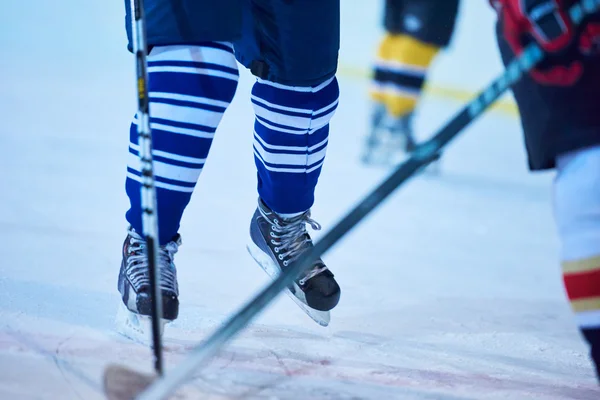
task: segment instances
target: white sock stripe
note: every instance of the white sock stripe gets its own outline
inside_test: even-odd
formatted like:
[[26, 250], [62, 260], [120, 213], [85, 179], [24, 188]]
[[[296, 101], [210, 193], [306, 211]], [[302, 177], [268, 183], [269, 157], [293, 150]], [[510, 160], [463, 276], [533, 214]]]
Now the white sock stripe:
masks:
[[295, 130], [279, 127], [272, 125], [265, 121], [261, 119], [257, 119], [256, 121], [261, 125], [267, 129], [278, 132], [296, 135], [304, 135], [313, 133], [318, 129], [305, 130], [299, 131], [301, 130]]
[[[263, 125], [271, 129], [286, 133], [297, 134], [301, 134], [312, 133], [316, 130], [320, 129], [327, 125], [331, 120], [336, 110], [334, 109], [329, 113], [314, 119], [311, 117], [306, 118], [289, 116], [284, 114], [280, 114], [272, 112], [264, 108], [255, 106], [255, 115], [263, 119], [257, 121]], [[281, 127], [273, 125], [270, 123], [281, 125]], [[293, 128], [297, 128], [299, 130], [294, 130]]]
[[[173, 191], [183, 192], [188, 193], [192, 193], [194, 190], [194, 188], [174, 185], [161, 182], [155, 181], [155, 187]], [[127, 178], [129, 178], [135, 181], [142, 183], [142, 181], [141, 177], [134, 174], [130, 172], [127, 173]]]
[[313, 88], [313, 92], [317, 92], [323, 89], [333, 82], [335, 78], [335, 76], [333, 76], [319, 85]]
[[305, 147], [297, 146], [293, 146], [273, 145], [268, 143], [261, 137], [260, 137], [256, 131], [254, 131], [254, 135], [255, 141], [258, 141], [264, 148], [274, 150], [279, 150], [300, 151], [305, 151], [306, 149]]
[[327, 148], [325, 147], [319, 151], [311, 154], [307, 153], [301, 154], [279, 153], [273, 153], [266, 150], [255, 141], [254, 150], [259, 153], [262, 160], [270, 164], [301, 166], [308, 166], [323, 160], [325, 156]]
[[575, 316], [577, 323], [580, 328], [600, 328], [600, 310], [592, 310], [586, 311], [576, 313]]
[[310, 173], [322, 167], [323, 163], [324, 163], [324, 159], [316, 165], [308, 169], [306, 168], [292, 168], [272, 167], [265, 164], [265, 162], [257, 151], [255, 149], [254, 154], [266, 170], [273, 172], [286, 173], [294, 173], [299, 174], [306, 173]]
[[270, 153], [266, 151], [260, 146], [254, 146], [254, 151], [260, 155], [260, 159], [270, 164], [280, 165], [295, 166], [305, 166], [307, 162], [307, 154], [292, 154], [274, 153]]
[[[206, 62], [216, 64], [238, 70], [237, 62], [233, 53], [219, 48], [208, 47], [189, 45], [175, 45], [173, 46], [162, 46], [154, 47], [151, 53], [148, 57], [148, 62], [161, 61], [178, 61], [201, 62]], [[232, 50], [231, 43], [222, 42], [226, 45]]]
[[280, 168], [267, 166], [264, 161], [259, 154], [255, 151], [254, 152], [254, 153], [257, 158], [261, 163], [265, 169], [272, 172], [287, 173], [294, 173], [298, 174], [307, 172], [306, 171], [306, 169], [294, 168]]
[[319, 91], [329, 85], [335, 79], [335, 75], [334, 77], [330, 78], [319, 85], [315, 87], [307, 86], [291, 86], [273, 82], [264, 79], [258, 78], [257, 79], [258, 82], [265, 85], [270, 86], [281, 89], [286, 90], [298, 92], [310, 92], [314, 93]]
[[148, 73], [160, 73], [164, 72], [175, 73], [179, 73], [200, 74], [208, 76], [225, 78], [231, 80], [238, 81], [238, 75], [222, 71], [203, 68], [190, 67], [174, 66], [152, 66], [148, 68]]
[[[322, 114], [328, 110], [337, 107], [339, 103], [339, 99], [337, 99], [331, 103], [326, 106], [316, 110], [295, 108], [278, 105], [267, 101], [257, 96], [253, 95], [251, 99], [261, 104], [254, 103], [253, 105], [256, 110], [258, 108], [274, 114], [280, 114], [276, 112], [265, 107], [274, 108], [279, 110], [302, 114], [306, 114], [306, 117], [298, 116], [296, 118], [310, 118], [314, 115]], [[283, 115], [288, 116], [293, 118], [295, 116], [290, 116], [286, 114], [281, 114], [279, 115]]]
[[279, 150], [286, 151], [284, 150], [293, 151], [304, 151], [311, 152], [320, 147], [327, 144], [329, 138], [326, 138], [320, 142], [316, 144], [309, 147], [303, 146], [293, 146], [277, 145], [273, 145], [268, 143], [254, 130], [254, 138], [261, 146], [267, 150]]
[[375, 67], [382, 70], [386, 70], [392, 72], [407, 74], [419, 77], [424, 77], [426, 72], [428, 68], [404, 63], [398, 61], [390, 60], [380, 60], [375, 61]]
[[[206, 162], [206, 158], [197, 158], [175, 154], [159, 150], [153, 150], [152, 152], [153, 156], [163, 157], [169, 159], [176, 161], [186, 162], [190, 163], [203, 164]], [[140, 149], [138, 145], [130, 142], [129, 147], [135, 151], [139, 152]]]
[[[175, 127], [167, 125], [151, 122], [151, 130], [160, 130], [165, 131], [170, 133], [181, 134], [199, 138], [210, 139], [214, 139], [214, 132], [212, 133], [190, 129], [188, 128]], [[138, 124], [137, 119], [132, 123], [137, 126]]]
[[266, 106], [272, 108], [278, 109], [283, 111], [287, 111], [297, 113], [307, 114], [307, 116], [311, 115], [313, 111], [309, 109], [306, 109], [296, 108], [284, 106], [269, 102], [255, 95], [251, 95], [251, 100], [261, 103], [261, 105]]
[[184, 123], [201, 124], [216, 130], [222, 118], [223, 113], [197, 108], [161, 103], [154, 102], [150, 104], [150, 115], [154, 118], [158, 118], [171, 121]]
[[371, 90], [376, 92], [393, 94], [401, 96], [410, 97], [417, 99], [421, 92], [420, 89], [409, 88], [391, 83], [391, 82], [382, 83], [376, 82], [371, 82]]
[[327, 149], [327, 147], [324, 147], [324, 148], [315, 153], [311, 153], [308, 155], [306, 165], [312, 165], [318, 162], [320, 162], [324, 161], [326, 155]]
[[[196, 183], [203, 168], [192, 168], [177, 166], [154, 160], [153, 162], [154, 174], [157, 177], [189, 183]], [[138, 156], [132, 153], [128, 153], [128, 166], [137, 172], [141, 172], [141, 162]]]
[[219, 107], [227, 108], [230, 103], [225, 101], [215, 100], [210, 98], [173, 93], [161, 92], [150, 92], [149, 95], [152, 98], [158, 98], [174, 100], [182, 101]]
[[320, 114], [332, 108], [337, 108], [339, 102], [339, 98], [338, 97], [335, 101], [324, 107], [320, 109], [314, 111], [313, 114], [316, 115]]
[[301, 129], [298, 133], [302, 134], [306, 132], [309, 128], [311, 124], [311, 119], [310, 115], [306, 116], [308, 117], [292, 116], [271, 111], [263, 107], [254, 104], [254, 110], [256, 115], [262, 118], [270, 123], [281, 125], [287, 128], [294, 129], [292, 128]]
[[306, 170], [306, 173], [311, 173], [321, 168], [324, 163], [324, 158], [320, 163]]
[[[328, 124], [336, 111], [339, 101], [337, 98], [328, 105], [317, 110], [313, 110], [303, 109], [281, 106], [274, 104], [256, 96], [252, 96], [255, 115], [261, 118], [257, 121], [266, 128], [289, 134], [304, 134], [308, 131], [309, 134], [317, 130], [322, 128]], [[295, 116], [287, 114], [286, 115], [285, 111], [306, 115]], [[317, 119], [314, 115], [320, 115]], [[279, 112], [275, 110], [280, 110], [285, 112]]]
[[320, 147], [328, 144], [328, 137], [325, 138], [325, 139], [318, 143], [312, 146], [308, 147], [308, 151], [311, 152]]
[[316, 130], [320, 129], [329, 124], [336, 110], [332, 110], [331, 112], [320, 117], [312, 120], [311, 123], [311, 129], [315, 129]]

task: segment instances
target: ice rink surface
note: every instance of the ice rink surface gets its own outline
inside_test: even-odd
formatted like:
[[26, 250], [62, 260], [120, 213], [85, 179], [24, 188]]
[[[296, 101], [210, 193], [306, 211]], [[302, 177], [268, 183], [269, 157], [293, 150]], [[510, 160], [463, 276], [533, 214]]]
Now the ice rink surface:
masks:
[[[444, 153], [441, 176], [421, 176], [408, 183], [324, 257], [342, 286], [342, 298], [328, 329], [317, 326], [283, 295], [190, 383], [208, 399], [599, 399], [588, 358], [563, 293], [551, 206], [551, 174], [528, 174], [519, 123], [514, 115], [492, 111], [468, 128]], [[101, 372], [108, 362], [120, 362], [147, 372], [152, 369], [149, 349], [121, 338], [114, 332], [114, 317], [119, 299], [116, 287], [128, 202], [124, 190], [129, 121], [135, 109], [133, 57], [125, 51], [123, 6], [119, 2], [87, 1], [3, 0], [0, 15], [0, 241], [0, 399], [102, 399]], [[253, 114], [248, 99], [253, 78], [244, 72], [233, 106], [227, 112], [181, 229], [183, 244], [177, 257], [182, 306], [179, 319], [166, 331], [168, 369], [268, 281], [245, 251], [249, 221], [256, 204], [255, 177], [251, 147]], [[372, 1], [344, 0], [340, 82], [342, 102], [333, 122], [327, 161], [323, 170], [312, 215], [327, 229], [390, 172], [383, 169], [365, 167], [358, 162], [368, 117], [367, 82], [357, 71], [367, 71], [379, 34], [380, 4]], [[502, 70], [493, 38], [493, 15], [482, 0], [463, 1], [457, 34], [449, 51], [435, 61], [431, 85], [476, 90]], [[427, 95], [418, 111], [417, 128], [423, 139], [440, 126], [462, 103], [448, 97]]]

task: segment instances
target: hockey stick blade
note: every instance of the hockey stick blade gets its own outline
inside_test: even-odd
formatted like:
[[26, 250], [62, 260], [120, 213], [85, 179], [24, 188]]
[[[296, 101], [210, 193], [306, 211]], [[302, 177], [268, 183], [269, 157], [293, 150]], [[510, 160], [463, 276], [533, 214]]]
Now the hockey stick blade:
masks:
[[[157, 375], [144, 374], [120, 365], [110, 364], [105, 371], [103, 381], [104, 390], [108, 400], [133, 400], [141, 392], [151, 385], [158, 377]], [[224, 400], [228, 398], [217, 394], [204, 393], [191, 387], [179, 388], [176, 394], [170, 398], [176, 400], [200, 399], [205, 400]]]
[[[280, 275], [268, 285], [255, 297], [204, 341], [191, 351], [190, 355], [162, 377], [156, 380], [135, 399], [141, 400], [155, 400], [164, 399], [176, 390], [178, 386], [190, 378], [197, 369], [203, 366], [230, 340], [234, 337], [293, 281], [303, 271], [311, 267], [313, 262], [327, 251], [399, 187], [413, 177], [415, 173], [434, 161], [438, 153], [467, 126], [477, 118], [530, 69], [540, 62], [544, 54], [538, 45], [530, 44], [519, 57], [515, 58], [507, 67], [504, 73], [492, 83], [448, 122], [438, 133], [429, 140], [418, 146], [409, 159], [403, 163], [326, 234], [299, 260], [291, 265], [289, 269]], [[579, 24], [585, 16], [597, 10], [600, 5], [600, 0], [584, 0], [571, 8], [569, 12], [574, 24]], [[129, 369], [128, 374], [143, 375]]]
[[156, 378], [156, 376], [143, 374], [122, 366], [113, 364], [108, 366], [104, 372], [103, 383], [105, 394], [109, 400], [127, 400], [134, 399], [136, 395], [146, 389]]

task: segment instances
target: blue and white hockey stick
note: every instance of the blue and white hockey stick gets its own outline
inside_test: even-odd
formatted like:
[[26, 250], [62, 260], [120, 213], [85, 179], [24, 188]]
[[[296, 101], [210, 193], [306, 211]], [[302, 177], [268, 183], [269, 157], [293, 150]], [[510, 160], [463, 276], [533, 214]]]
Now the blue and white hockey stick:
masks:
[[[110, 365], [105, 372], [105, 386], [130, 385], [129, 397], [122, 397], [123, 400], [133, 398], [138, 394], [137, 400], [153, 400], [164, 399], [195, 373], [197, 369], [203, 366], [233, 338], [274, 299], [304, 271], [311, 267], [314, 261], [329, 249], [371, 212], [394, 191], [435, 159], [437, 154], [468, 125], [477, 118], [501, 96], [505, 91], [543, 59], [545, 53], [535, 44], [529, 44], [521, 55], [510, 63], [504, 73], [459, 112], [431, 139], [418, 146], [409, 159], [403, 163], [383, 182], [376, 188], [315, 244], [313, 248], [287, 270], [281, 274], [210, 336], [193, 350], [188, 357], [163, 377], [155, 380], [128, 368]], [[570, 9], [569, 13], [574, 23], [579, 24], [585, 16], [597, 11], [600, 7], [600, 0], [583, 0]], [[138, 392], [149, 384], [145, 392]]]

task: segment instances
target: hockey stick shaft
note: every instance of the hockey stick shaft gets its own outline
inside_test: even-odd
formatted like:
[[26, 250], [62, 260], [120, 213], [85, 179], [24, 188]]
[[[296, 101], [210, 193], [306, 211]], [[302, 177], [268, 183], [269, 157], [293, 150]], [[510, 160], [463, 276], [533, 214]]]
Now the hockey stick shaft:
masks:
[[136, 61], [137, 94], [138, 102], [138, 143], [140, 150], [139, 155], [141, 162], [141, 190], [142, 222], [143, 234], [145, 238], [148, 262], [150, 286], [152, 291], [151, 295], [152, 325], [152, 334], [154, 361], [155, 370], [159, 375], [163, 374], [162, 342], [160, 328], [160, 320], [162, 316], [162, 294], [160, 288], [160, 274], [158, 268], [158, 249], [159, 245], [158, 230], [158, 221], [156, 201], [156, 192], [152, 156], [152, 138], [150, 124], [148, 88], [147, 55], [146, 29], [145, 24], [144, 5], [143, 0], [131, 0], [133, 50]]
[[[467, 126], [478, 117], [490, 106], [511, 86], [540, 61], [544, 55], [539, 46], [532, 44], [525, 49], [522, 55], [511, 62], [503, 74], [498, 78], [457, 114], [433, 137], [419, 146], [409, 159], [401, 165], [383, 182], [353, 209], [325, 235], [301, 259], [280, 275], [239, 311], [227, 320], [227, 322], [193, 350], [188, 357], [162, 378], [157, 380], [144, 392], [139, 396], [137, 400], [152, 400], [163, 399], [175, 390], [177, 386], [189, 379], [197, 369], [205, 364], [230, 340], [234, 337], [275, 298], [297, 278], [301, 272], [310, 268], [315, 260], [328, 250], [361, 221], [395, 190], [415, 175], [415, 173], [433, 161], [438, 153]], [[584, 16], [597, 10], [600, 0], [584, 0], [569, 11], [575, 24], [580, 23]]]

